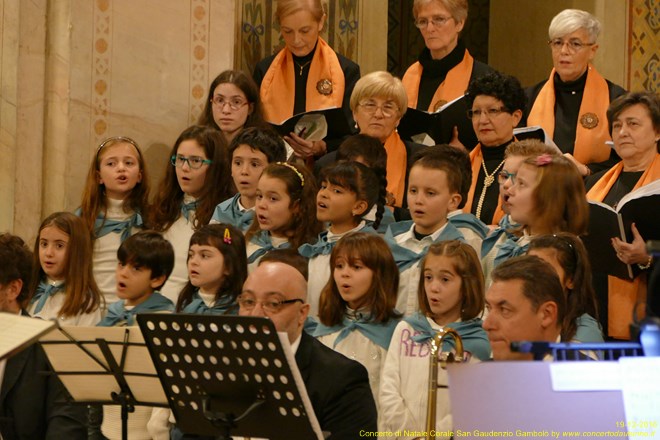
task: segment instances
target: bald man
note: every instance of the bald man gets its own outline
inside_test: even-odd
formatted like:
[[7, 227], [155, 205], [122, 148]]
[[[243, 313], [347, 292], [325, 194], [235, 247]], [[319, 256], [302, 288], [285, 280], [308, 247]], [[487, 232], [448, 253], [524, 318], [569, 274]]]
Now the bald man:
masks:
[[239, 315], [267, 317], [272, 320], [278, 332], [286, 332], [317, 418], [322, 430], [330, 433], [329, 439], [359, 439], [361, 433], [377, 431], [377, 413], [366, 370], [362, 365], [328, 348], [302, 330], [309, 311], [309, 306], [306, 302], [307, 284], [307, 260], [292, 250], [275, 250], [264, 256], [259, 265], [249, 276], [244, 284], [243, 291], [239, 298]]

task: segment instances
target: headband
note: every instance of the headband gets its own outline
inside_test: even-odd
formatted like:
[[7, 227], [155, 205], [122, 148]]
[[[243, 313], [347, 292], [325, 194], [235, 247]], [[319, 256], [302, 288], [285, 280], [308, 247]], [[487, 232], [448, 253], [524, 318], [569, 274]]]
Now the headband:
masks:
[[295, 167], [291, 164], [286, 162], [277, 162], [278, 165], [282, 165], [287, 167], [293, 171], [299, 178], [301, 182], [301, 186], [304, 187], [305, 182], [303, 174]]

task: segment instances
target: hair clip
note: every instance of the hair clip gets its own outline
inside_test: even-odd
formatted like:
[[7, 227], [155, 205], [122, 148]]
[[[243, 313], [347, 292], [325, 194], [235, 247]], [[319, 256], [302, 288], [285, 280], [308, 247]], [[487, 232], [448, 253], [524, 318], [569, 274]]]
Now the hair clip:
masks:
[[224, 235], [223, 239], [224, 243], [228, 244], [232, 244], [232, 241], [230, 231], [228, 228], [225, 228]]
[[300, 178], [301, 184], [304, 187], [305, 182], [304, 177], [300, 171], [295, 167], [291, 164], [286, 162], [277, 162], [277, 164], [285, 166], [289, 168], [296, 173], [299, 178]]
[[114, 136], [106, 139], [101, 143], [97, 149], [96, 154], [96, 159], [98, 160], [99, 155], [101, 151], [107, 144], [112, 143], [113, 145], [116, 143], [128, 143], [134, 146], [138, 153], [139, 157], [141, 157], [141, 151], [138, 146], [137, 142], [130, 138], [125, 136]]
[[549, 164], [553, 161], [551, 155], [546, 153], [541, 155], [536, 158], [536, 165], [539, 166], [544, 166]]

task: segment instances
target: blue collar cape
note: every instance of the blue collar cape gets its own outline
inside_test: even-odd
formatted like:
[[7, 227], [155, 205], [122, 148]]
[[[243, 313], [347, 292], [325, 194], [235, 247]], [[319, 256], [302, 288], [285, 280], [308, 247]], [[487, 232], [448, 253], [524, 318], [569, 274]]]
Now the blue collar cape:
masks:
[[183, 308], [182, 313], [195, 314], [226, 315], [235, 315], [238, 311], [238, 307], [236, 302], [228, 296], [221, 296], [219, 300], [217, 300], [212, 307], [208, 307], [197, 291], [193, 295], [192, 301]]
[[[133, 227], [143, 227], [143, 219], [140, 213], [136, 212], [131, 216], [124, 220], [106, 219], [102, 213], [99, 213], [94, 223], [94, 235], [97, 239], [105, 236], [112, 232], [121, 233], [121, 243], [131, 236]], [[81, 215], [81, 209], [79, 208], [73, 213], [80, 217]]]
[[[482, 327], [482, 319], [476, 318], [471, 320], [451, 323], [446, 326], [451, 328], [457, 331], [461, 337], [463, 343], [464, 349], [480, 360], [486, 360], [490, 358], [491, 348], [485, 331]], [[419, 334], [412, 337], [412, 340], [421, 344], [425, 343], [431, 339], [437, 331], [432, 328], [430, 323], [426, 317], [419, 312], [412, 315], [403, 319], [403, 320], [412, 326]], [[448, 337], [443, 343], [443, 351], [450, 351], [455, 349], [455, 343], [453, 337]]]
[[36, 302], [36, 306], [33, 312], [35, 314], [39, 313], [43, 308], [47, 300], [58, 292], [64, 289], [64, 283], [57, 285], [52, 285], [43, 280], [42, 280], [37, 287], [35, 293], [30, 302], [32, 304]]
[[352, 331], [357, 330], [367, 338], [379, 346], [387, 350], [389, 347], [392, 335], [400, 319], [391, 319], [384, 323], [378, 323], [371, 320], [367, 317], [355, 320], [349, 318], [345, 316], [340, 324], [330, 327], [326, 326], [319, 322], [313, 334], [314, 337], [319, 337], [338, 332], [340, 332], [334, 342], [333, 348], [349, 335]]
[[506, 234], [506, 238], [515, 240], [516, 236], [509, 231], [518, 225], [511, 223], [509, 215], [504, 215], [500, 221], [497, 228], [490, 232], [490, 234], [482, 241], [481, 258], [485, 257], [492, 249], [498, 241], [502, 234]]
[[238, 194], [216, 206], [213, 214], [212, 219], [220, 223], [227, 223], [232, 225], [244, 232], [249, 228], [254, 218], [255, 213], [253, 209], [241, 211], [238, 204], [240, 199], [240, 193], [236, 193]]
[[288, 242], [283, 243], [277, 247], [273, 246], [270, 235], [268, 231], [261, 230], [251, 238], [251, 242], [259, 246], [259, 248], [252, 253], [248, 258], [248, 263], [252, 263], [260, 257], [264, 255], [271, 250], [278, 249], [283, 249], [290, 248], [290, 243]]
[[[328, 232], [327, 230], [320, 233], [317, 242], [313, 244], [309, 244], [307, 243], [300, 246], [298, 250], [301, 255], [310, 259], [319, 255], [327, 255], [331, 254], [333, 248], [337, 244], [338, 240], [328, 242]], [[366, 225], [358, 231], [377, 234], [371, 225]]]
[[[428, 250], [428, 246], [423, 249], [420, 253], [415, 252], [396, 243], [394, 237], [409, 231], [413, 223], [412, 221], [405, 221], [391, 224], [385, 236], [386, 241], [390, 247], [396, 263], [400, 271], [407, 269], [425, 256]], [[448, 222], [443, 230], [433, 243], [451, 240], [457, 240], [464, 241], [464, 237], [456, 228], [452, 223]]]
[[182, 215], [187, 219], [185, 220], [189, 220], [190, 211], [191, 212], [195, 211], [197, 207], [197, 201], [193, 201], [188, 203], [182, 202], [181, 207], [181, 211]]
[[519, 238], [509, 238], [502, 244], [497, 246], [498, 248], [497, 253], [494, 260], [494, 267], [496, 267], [503, 262], [511, 258], [525, 254], [528, 251], [529, 243], [522, 245], [519, 244]]
[[490, 230], [488, 226], [482, 221], [474, 215], [470, 213], [458, 213], [460, 214], [453, 215], [448, 218], [449, 223], [453, 225], [458, 229], [470, 229], [478, 235], [483, 239], [487, 236]]
[[115, 302], [109, 306], [107, 315], [96, 325], [107, 327], [116, 326], [123, 323], [128, 326], [135, 325], [135, 315], [139, 313], [158, 312], [166, 311], [170, 312], [174, 312], [174, 304], [167, 298], [162, 295], [158, 292], [153, 292], [147, 300], [129, 310], [125, 310], [125, 300]]

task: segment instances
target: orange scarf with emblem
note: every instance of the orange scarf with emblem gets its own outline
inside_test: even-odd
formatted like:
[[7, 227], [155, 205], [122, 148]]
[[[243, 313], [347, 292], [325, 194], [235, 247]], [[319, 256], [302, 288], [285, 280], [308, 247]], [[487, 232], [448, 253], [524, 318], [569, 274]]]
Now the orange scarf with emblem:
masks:
[[[465, 94], [468, 87], [474, 62], [473, 58], [466, 49], [463, 60], [449, 71], [445, 79], [436, 90], [427, 111], [432, 112], [438, 110], [440, 106], [457, 98]], [[423, 70], [421, 63], [416, 62], [407, 69], [402, 80], [408, 99], [408, 107], [413, 108], [417, 107], [419, 87]]]
[[[306, 89], [306, 111], [317, 110], [342, 106], [345, 84], [344, 75], [336, 53], [323, 39], [319, 38], [310, 66]], [[280, 124], [293, 115], [295, 92], [295, 64], [292, 53], [284, 47], [275, 57], [263, 79], [260, 90], [260, 96], [263, 106], [265, 120], [272, 123]], [[319, 83], [325, 80], [331, 83], [329, 94], [321, 93]]]
[[[483, 156], [481, 149], [482, 148], [479, 142], [476, 147], [469, 153], [470, 157], [472, 169], [472, 180], [466, 203], [463, 208], [463, 212], [470, 213], [474, 198], [474, 195], [481, 167]], [[489, 224], [492, 225], [497, 225], [504, 215], [501, 205], [502, 200], [498, 196], [498, 203], [492, 219]]]
[[[608, 334], [612, 337], [619, 339], [630, 339], [629, 326], [632, 319], [632, 314], [636, 303], [640, 301], [646, 302], [646, 273], [642, 274], [633, 280], [625, 280], [608, 275]], [[606, 172], [603, 176], [587, 193], [587, 200], [602, 202], [623, 171], [623, 161], [619, 163]], [[633, 191], [660, 178], [660, 154], [658, 153], [649, 167], [642, 175], [633, 189]]]
[[402, 207], [404, 195], [407, 164], [407, 152], [405, 144], [400, 138], [396, 129], [387, 139], [384, 145], [387, 155], [387, 163], [386, 167], [387, 177], [387, 191], [391, 193], [395, 198], [395, 207]]
[[[609, 158], [611, 149], [605, 142], [611, 140], [608, 130], [606, 111], [610, 104], [609, 95], [609, 89], [606, 81], [596, 70], [593, 66], [589, 64], [586, 82], [579, 112], [579, 118], [576, 133], [573, 155], [578, 161], [584, 164], [603, 162]], [[554, 134], [555, 118], [555, 94], [554, 81], [555, 69], [553, 69], [548, 80], [542, 88], [535, 101], [528, 117], [528, 126], [541, 125], [551, 138]]]

